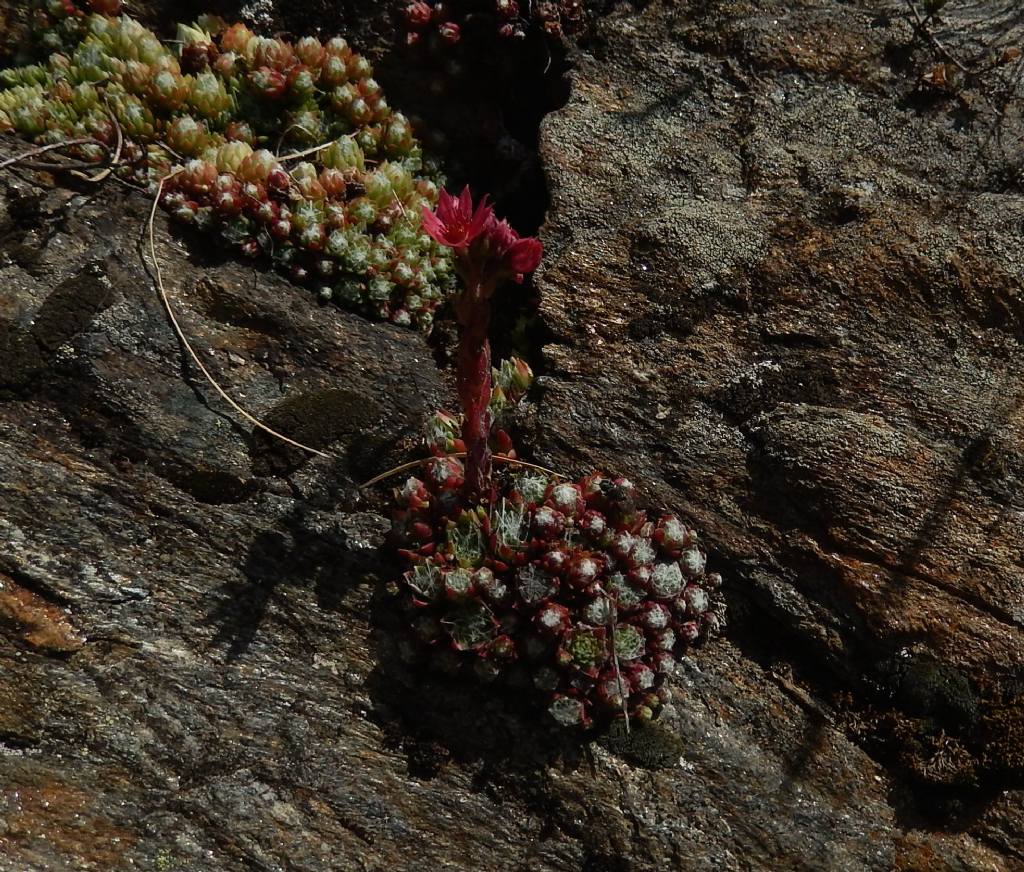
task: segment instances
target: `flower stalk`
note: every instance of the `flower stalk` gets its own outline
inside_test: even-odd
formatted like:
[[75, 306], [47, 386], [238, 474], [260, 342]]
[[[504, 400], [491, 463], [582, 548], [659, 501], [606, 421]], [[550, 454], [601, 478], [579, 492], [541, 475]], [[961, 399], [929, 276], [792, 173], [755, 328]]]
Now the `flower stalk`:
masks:
[[489, 339], [490, 315], [489, 297], [484, 296], [483, 289], [479, 284], [475, 289], [466, 292], [456, 305], [457, 318], [459, 322], [459, 343], [457, 361], [457, 387], [461, 404], [465, 413], [462, 434], [467, 451], [466, 474], [466, 488], [469, 493], [482, 496], [489, 490], [491, 471], [491, 454], [489, 439], [491, 425], [490, 402], [492, 390], [491, 360]]
[[452, 249], [458, 274], [464, 285], [453, 301], [459, 328], [459, 345], [457, 357], [457, 387], [464, 414], [462, 436], [467, 452], [464, 489], [468, 497], [487, 499], [491, 496], [490, 404], [492, 389], [490, 346], [488, 337], [491, 313], [490, 301], [497, 286], [508, 278], [521, 283], [524, 275], [538, 267], [543, 251], [541, 243], [533, 237], [520, 237], [504, 220], [499, 221], [485, 198], [474, 207], [468, 185], [457, 198], [441, 190], [436, 211], [423, 207], [423, 227], [434, 240]]
[[653, 720], [672, 696], [667, 682], [681, 656], [696, 643], [722, 630], [725, 608], [718, 595], [722, 577], [705, 572], [706, 556], [696, 532], [673, 514], [651, 519], [637, 504], [633, 483], [594, 472], [575, 484], [540, 469], [491, 477], [491, 458], [506, 460], [513, 446], [502, 430], [491, 431], [491, 415], [523, 394], [532, 375], [526, 363], [512, 359], [491, 370], [488, 338], [491, 298], [500, 281], [519, 280], [538, 265], [543, 251], [537, 239], [519, 237], [484, 201], [475, 206], [467, 188], [457, 198], [441, 190], [436, 211], [424, 210], [422, 226], [433, 239], [450, 249], [462, 285], [453, 300], [459, 327], [457, 382], [464, 415], [460, 432], [456, 417], [439, 412], [427, 427], [427, 444], [433, 455], [423, 466], [422, 478], [410, 477], [395, 493], [391, 539], [410, 566], [402, 581], [389, 587], [407, 627], [396, 651], [408, 663], [424, 664], [450, 678], [463, 675], [537, 694], [557, 725], [580, 730], [621, 718], [628, 724]]

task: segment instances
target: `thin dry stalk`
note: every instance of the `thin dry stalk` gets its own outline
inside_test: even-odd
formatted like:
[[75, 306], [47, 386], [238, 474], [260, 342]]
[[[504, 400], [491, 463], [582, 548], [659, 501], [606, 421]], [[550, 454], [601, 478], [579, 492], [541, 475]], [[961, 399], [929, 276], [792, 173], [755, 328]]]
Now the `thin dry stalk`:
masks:
[[928, 25], [928, 20], [933, 16], [929, 15], [927, 19], [922, 16], [913, 0], [907, 0], [907, 4], [914, 18], [918, 30], [932, 45], [935, 50], [947, 61], [951, 63], [966, 75], [975, 75], [979, 73], [980, 69], [971, 68], [958, 59], [938, 38]]
[[70, 173], [77, 177], [94, 184], [101, 182], [111, 175], [118, 165], [121, 157], [124, 142], [123, 131], [115, 115], [111, 114], [111, 119], [114, 125], [117, 137], [114, 154], [110, 158], [107, 167], [94, 175], [89, 175], [83, 172], [76, 170], [71, 170]]
[[[14, 165], [23, 163], [37, 157], [50, 152], [85, 144], [97, 145], [107, 150], [104, 144], [92, 138], [82, 138], [37, 147], [25, 153], [0, 161], [0, 171]], [[58, 164], [43, 166], [47, 170], [60, 170], [66, 168]]]
[[611, 601], [612, 611], [609, 623], [611, 656], [619, 694], [622, 701], [622, 708], [627, 736], [631, 733], [631, 728], [626, 693], [620, 670], [619, 660], [617, 655], [615, 635], [617, 623], [617, 602], [602, 587], [598, 586], [597, 590]]
[[[366, 489], [390, 477], [428, 463], [435, 458], [429, 457], [408, 462], [387, 471], [360, 485], [360, 489]], [[492, 455], [492, 460], [499, 462], [523, 467], [542, 472], [554, 478], [565, 479], [563, 475], [542, 466], [500, 454]], [[463, 458], [467, 457], [467, 452], [456, 452], [444, 456], [458, 458]]]
[[152, 262], [156, 286], [175, 333], [202, 374], [224, 401], [244, 419], [263, 432], [292, 446], [317, 456], [327, 458], [335, 456], [294, 440], [265, 425], [242, 407], [225, 391], [206, 367], [188, 340], [175, 315], [163, 282], [160, 262], [156, 252], [155, 233], [154, 227], [156, 211], [162, 195], [165, 183], [184, 169], [180, 168], [160, 178], [150, 211], [147, 228], [150, 258]]

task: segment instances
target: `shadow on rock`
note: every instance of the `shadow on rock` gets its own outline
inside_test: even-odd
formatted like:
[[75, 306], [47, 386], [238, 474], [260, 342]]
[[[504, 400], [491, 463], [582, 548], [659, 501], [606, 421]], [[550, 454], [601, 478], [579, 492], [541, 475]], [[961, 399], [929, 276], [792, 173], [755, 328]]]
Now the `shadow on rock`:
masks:
[[375, 667], [367, 683], [377, 721], [392, 745], [405, 752], [410, 775], [424, 779], [433, 778], [450, 758], [464, 765], [476, 765], [481, 773], [537, 773], [551, 764], [574, 770], [585, 756], [585, 738], [557, 727], [530, 695], [508, 688], [484, 684], [468, 673], [469, 664], [465, 664], [466, 674], [443, 675], [418, 662], [409, 662], [400, 655], [397, 628], [384, 600], [375, 604], [373, 642]]
[[[293, 611], [286, 596], [288, 588], [312, 588], [319, 610], [337, 612], [347, 595], [368, 576], [387, 573], [387, 569], [377, 547], [385, 525], [384, 519], [369, 513], [339, 514], [335, 512], [296, 509], [274, 528], [259, 534], [250, 544], [243, 567], [245, 582], [231, 582], [221, 589], [218, 604], [208, 615], [207, 622], [218, 627], [213, 645], [226, 647], [228, 662], [243, 656], [257, 635], [272, 601], [280, 605], [286, 617]], [[301, 621], [291, 622], [298, 627]]]

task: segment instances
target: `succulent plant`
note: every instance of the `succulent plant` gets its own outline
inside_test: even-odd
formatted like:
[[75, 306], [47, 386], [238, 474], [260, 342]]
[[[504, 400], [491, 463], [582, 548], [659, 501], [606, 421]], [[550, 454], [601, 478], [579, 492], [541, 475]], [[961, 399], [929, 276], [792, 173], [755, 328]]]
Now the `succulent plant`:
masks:
[[410, 566], [395, 594], [409, 634], [402, 651], [440, 666], [445, 673], [471, 675], [486, 682], [534, 689], [553, 718], [565, 726], [584, 726], [622, 716], [623, 710], [637, 720], [651, 720], [669, 697], [665, 682], [685, 650], [722, 628], [724, 609], [718, 595], [721, 577], [704, 571], [704, 550], [697, 534], [673, 514], [653, 520], [635, 507], [635, 489], [629, 481], [593, 474], [576, 484], [527, 472], [496, 474], [496, 490], [488, 500], [467, 499], [463, 489], [465, 470], [460, 459], [438, 456], [422, 478], [410, 478], [396, 492], [392, 534]]
[[538, 266], [543, 251], [539, 240], [521, 237], [483, 201], [474, 205], [468, 188], [457, 198], [442, 190], [436, 211], [423, 214], [425, 231], [452, 250], [462, 287], [453, 300], [460, 331], [456, 378], [463, 416], [437, 413], [427, 425], [428, 446], [433, 455], [420, 478], [411, 477], [394, 493], [392, 537], [410, 566], [401, 583], [391, 586], [409, 635], [397, 648], [412, 660], [425, 660], [447, 675], [466, 674], [536, 692], [558, 724], [583, 727], [622, 715], [650, 721], [669, 697], [665, 682], [684, 650], [722, 627], [724, 609], [717, 595], [721, 576], [705, 573], [706, 555], [695, 531], [671, 513], [652, 521], [638, 506], [631, 482], [594, 473], [575, 483], [534, 471], [491, 471], [492, 447], [511, 456], [511, 439], [492, 427], [492, 413], [520, 399], [533, 377], [526, 363], [513, 359], [492, 370], [487, 335], [491, 297], [501, 280], [518, 280]]
[[[421, 212], [437, 203], [439, 177], [426, 167], [408, 119], [388, 106], [370, 64], [339, 37], [324, 42], [309, 36], [295, 42], [260, 37], [244, 26], [209, 17], [179, 28], [175, 47], [165, 46], [153, 33], [120, 11], [120, 0], [40, 0], [35, 19], [48, 60], [0, 72], [0, 131], [11, 130], [39, 144], [92, 136], [98, 143], [76, 147], [75, 157], [102, 161], [120, 134], [125, 140], [119, 173], [151, 187], [173, 169], [163, 186], [162, 204], [177, 221], [217, 235], [245, 256], [264, 257], [326, 299], [402, 324], [428, 328], [439, 305], [455, 284], [452, 255], [423, 230]], [[280, 153], [303, 150], [303, 163]]]
[[461, 40], [464, 29], [471, 24], [489, 28], [503, 39], [524, 39], [531, 28], [536, 28], [549, 36], [559, 38], [566, 32], [573, 32], [583, 25], [586, 15], [584, 0], [417, 0], [406, 4], [402, 10], [406, 44], [417, 45], [425, 42], [440, 46], [457, 44]]
[[509, 278], [521, 284], [525, 273], [532, 272], [540, 262], [543, 250], [540, 241], [531, 237], [521, 238], [506, 221], [497, 219], [485, 198], [474, 206], [468, 185], [457, 198], [441, 190], [435, 212], [423, 206], [423, 227], [430, 237], [453, 252], [455, 268], [464, 286], [453, 302], [459, 329], [459, 339], [456, 381], [463, 411], [462, 436], [467, 452], [466, 487], [470, 495], [482, 495], [489, 486], [492, 379], [488, 333], [490, 322], [490, 300], [498, 285]]

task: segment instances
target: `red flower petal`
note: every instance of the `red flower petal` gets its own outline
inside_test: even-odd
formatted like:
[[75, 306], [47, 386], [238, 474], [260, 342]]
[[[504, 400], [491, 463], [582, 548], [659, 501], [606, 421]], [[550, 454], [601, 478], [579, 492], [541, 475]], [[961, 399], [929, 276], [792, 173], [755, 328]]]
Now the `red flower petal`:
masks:
[[442, 244], [447, 244], [444, 235], [445, 228], [441, 219], [430, 210], [428, 206], [424, 205], [422, 212], [422, 225], [427, 234], [436, 241]]
[[486, 195], [481, 201], [473, 215], [467, 231], [467, 235], [471, 241], [486, 233], [489, 226], [494, 220], [493, 208], [487, 202]]
[[529, 237], [515, 240], [504, 254], [504, 262], [508, 269], [515, 273], [529, 273], [536, 269], [543, 257], [543, 245], [537, 238]]
[[437, 216], [443, 224], [449, 224], [458, 217], [458, 200], [447, 192], [444, 188], [439, 193], [438, 205], [436, 212]]
[[427, 233], [441, 244], [463, 251], [488, 228], [493, 219], [493, 211], [485, 196], [474, 211], [471, 192], [467, 185], [457, 198], [443, 189], [440, 193], [436, 210], [432, 213], [425, 207], [423, 226]]
[[[472, 197], [470, 189], [467, 184], [460, 194], [458, 200], [458, 209], [460, 214], [468, 218], [473, 213]], [[453, 202], [455, 198], [451, 198]]]
[[486, 228], [488, 241], [491, 249], [498, 257], [502, 257], [519, 238], [505, 219], [500, 221], [494, 220]]

